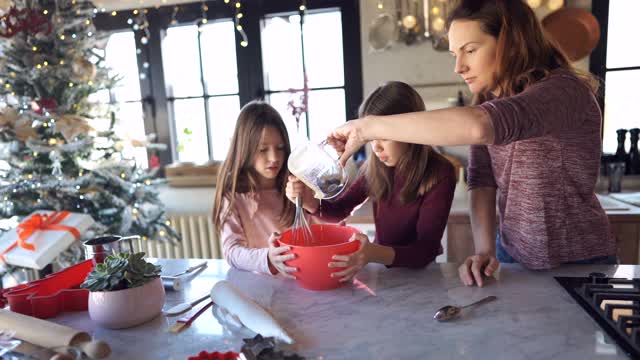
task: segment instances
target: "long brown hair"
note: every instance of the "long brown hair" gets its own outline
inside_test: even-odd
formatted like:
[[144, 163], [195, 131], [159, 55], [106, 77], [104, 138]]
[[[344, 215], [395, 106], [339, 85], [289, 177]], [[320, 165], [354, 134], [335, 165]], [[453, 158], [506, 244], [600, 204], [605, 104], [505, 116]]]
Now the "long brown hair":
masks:
[[[431, 189], [438, 179], [437, 167], [433, 166], [438, 158], [445, 159], [428, 145], [408, 144], [409, 148], [404, 156], [399, 160], [395, 170], [385, 165], [375, 156], [371, 155], [367, 160], [366, 175], [370, 197], [375, 200], [388, 199], [394, 186], [394, 174], [402, 174], [404, 184], [400, 192], [399, 200], [404, 204], [411, 202]], [[359, 117], [361, 118], [367, 115], [389, 115], [425, 111], [424, 101], [412, 87], [403, 82], [394, 81], [383, 84], [376, 89], [364, 100], [359, 109]]]
[[[286, 226], [292, 225], [295, 208], [291, 202], [286, 198], [285, 189], [288, 173], [286, 163], [291, 151], [287, 129], [279, 113], [270, 104], [260, 101], [252, 101], [245, 105], [241, 110], [237, 120], [235, 129], [229, 149], [227, 157], [218, 173], [213, 214], [213, 221], [216, 232], [219, 233], [234, 202], [235, 194], [253, 192], [257, 191], [257, 174], [253, 166], [253, 160], [257, 153], [263, 130], [269, 126], [279, 131], [284, 144], [285, 157], [284, 162], [276, 179], [276, 186], [280, 192], [283, 209], [280, 219], [281, 225]], [[223, 202], [226, 198], [228, 202], [227, 210], [223, 213]]]
[[[545, 37], [541, 26], [532, 9], [522, 0], [461, 0], [448, 17], [446, 23], [448, 29], [454, 20], [469, 20], [479, 22], [482, 29], [485, 33], [497, 39], [496, 64], [496, 73], [493, 87], [499, 97], [512, 96], [521, 92], [529, 86], [548, 76], [550, 71], [559, 68], [569, 70], [582, 80], [595, 93], [598, 87], [598, 81], [591, 75], [580, 71], [574, 68], [563, 53]], [[475, 102], [481, 102], [487, 99], [487, 94], [479, 94]]]

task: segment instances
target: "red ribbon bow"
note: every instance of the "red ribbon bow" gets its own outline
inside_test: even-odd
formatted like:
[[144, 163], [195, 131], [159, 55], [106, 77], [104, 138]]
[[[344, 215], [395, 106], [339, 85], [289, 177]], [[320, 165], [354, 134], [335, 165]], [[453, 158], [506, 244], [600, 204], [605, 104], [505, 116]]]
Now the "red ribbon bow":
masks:
[[80, 236], [80, 232], [75, 228], [70, 226], [60, 224], [70, 213], [67, 211], [56, 211], [49, 215], [45, 214], [35, 214], [31, 216], [26, 220], [19, 224], [16, 230], [19, 239], [0, 254], [0, 260], [6, 263], [4, 255], [18, 246], [30, 251], [35, 251], [36, 247], [32, 244], [27, 243], [26, 240], [30, 238], [33, 233], [37, 231], [45, 231], [49, 230], [58, 231], [68, 231], [72, 233], [77, 240]]

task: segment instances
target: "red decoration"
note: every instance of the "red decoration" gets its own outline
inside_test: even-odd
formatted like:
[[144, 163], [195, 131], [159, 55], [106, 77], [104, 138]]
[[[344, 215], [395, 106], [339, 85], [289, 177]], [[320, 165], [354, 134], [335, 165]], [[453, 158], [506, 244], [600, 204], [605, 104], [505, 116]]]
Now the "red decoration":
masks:
[[56, 110], [58, 105], [56, 100], [54, 99], [56, 98], [47, 98], [43, 99], [39, 99], [34, 101], [32, 101], [31, 105], [32, 111], [33, 111], [38, 114], [43, 114], [45, 111], [52, 112]]
[[40, 10], [30, 9], [22, 9], [18, 10], [16, 7], [12, 7], [7, 14], [0, 19], [0, 36], [7, 38], [10, 38], [23, 31], [31, 35], [35, 35], [39, 33], [50, 34], [52, 30], [52, 25], [49, 19], [42, 14]]
[[157, 168], [160, 167], [160, 160], [157, 154], [153, 154], [149, 159], [149, 167], [153, 169], [153, 168]]
[[50, 275], [43, 279], [37, 280], [5, 289], [0, 291], [0, 306], [4, 307], [8, 304], [11, 311], [22, 314], [42, 319], [54, 317], [63, 312], [78, 311], [86, 311], [88, 307], [89, 290], [79, 288], [94, 267], [94, 261], [90, 259], [77, 264]]
[[212, 352], [210, 353], [206, 351], [202, 351], [196, 356], [192, 356], [188, 357], [188, 360], [233, 360], [238, 359], [239, 354], [231, 351], [223, 353], [219, 352]]

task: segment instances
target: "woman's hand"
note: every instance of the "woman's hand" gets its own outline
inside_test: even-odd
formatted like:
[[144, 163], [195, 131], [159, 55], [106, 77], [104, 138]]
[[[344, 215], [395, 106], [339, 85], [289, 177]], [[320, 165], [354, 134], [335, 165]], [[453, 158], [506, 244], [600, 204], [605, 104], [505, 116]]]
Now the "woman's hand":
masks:
[[268, 240], [269, 244], [269, 249], [268, 253], [269, 267], [272, 273], [273, 274], [280, 273], [284, 276], [288, 278], [295, 279], [290, 273], [298, 271], [298, 269], [293, 267], [288, 266], [284, 263], [295, 258], [295, 254], [288, 254], [284, 255], [282, 254], [292, 249], [288, 246], [278, 246], [277, 240], [281, 237], [281, 233], [273, 232]]
[[340, 277], [339, 281], [342, 282], [350, 281], [357, 273], [361, 269], [370, 261], [370, 256], [368, 250], [370, 246], [370, 241], [366, 235], [358, 233], [353, 235], [349, 241], [360, 241], [360, 249], [349, 255], [335, 255], [331, 258], [335, 261], [328, 263], [329, 268], [340, 267], [344, 267], [345, 269], [331, 274], [331, 278]]
[[472, 286], [475, 282], [479, 287], [483, 287], [483, 276], [489, 277], [493, 275], [496, 270], [498, 269], [500, 264], [495, 256], [481, 254], [477, 254], [468, 257], [459, 267], [459, 276], [462, 282], [467, 286]]
[[298, 197], [302, 197], [302, 204], [304, 209], [311, 213], [315, 213], [319, 206], [319, 200], [314, 197], [313, 191], [309, 188], [303, 183], [297, 177], [290, 175], [286, 186], [286, 194], [287, 198], [295, 204]]
[[341, 154], [340, 161], [343, 166], [345, 166], [348, 159], [360, 149], [366, 142], [368, 140], [363, 137], [363, 127], [364, 129], [366, 119], [356, 119], [349, 121], [332, 131], [327, 138], [327, 143], [334, 147], [337, 152]]

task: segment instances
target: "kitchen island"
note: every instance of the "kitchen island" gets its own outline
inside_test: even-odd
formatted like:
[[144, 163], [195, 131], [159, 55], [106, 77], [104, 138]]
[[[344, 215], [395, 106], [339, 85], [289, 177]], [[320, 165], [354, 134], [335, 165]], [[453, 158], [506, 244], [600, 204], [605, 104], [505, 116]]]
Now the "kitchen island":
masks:
[[[554, 279], [553, 275], [584, 276], [595, 271], [618, 277], [640, 277], [640, 266], [572, 265], [549, 271], [529, 271], [516, 264], [503, 264], [498, 273], [498, 280], [491, 280], [484, 288], [464, 287], [458, 279], [456, 263], [432, 264], [423, 270], [393, 269], [370, 264], [358, 276], [354, 283], [333, 291], [311, 291], [300, 288], [291, 280], [232, 270], [222, 260], [209, 260], [209, 267], [182, 292], [167, 292], [167, 307], [206, 294], [217, 280], [225, 279], [267, 309], [296, 340], [296, 344], [282, 348], [311, 359], [621, 359], [628, 357], [604, 334], [600, 328]], [[112, 359], [183, 359], [203, 351], [239, 351], [243, 338], [255, 335], [248, 330], [234, 331], [220, 325], [209, 310], [189, 327], [177, 335], [167, 332], [176, 319], [162, 316], [135, 328], [120, 330], [102, 329], [91, 322], [87, 312], [67, 313], [50, 320], [87, 331], [96, 338], [107, 341], [113, 349]], [[465, 312], [460, 319], [449, 323], [439, 323], [432, 318], [437, 309], [448, 304], [463, 305], [489, 295], [495, 295], [498, 299]], [[174, 273], [196, 264], [199, 260], [159, 260], [165, 274]]]

